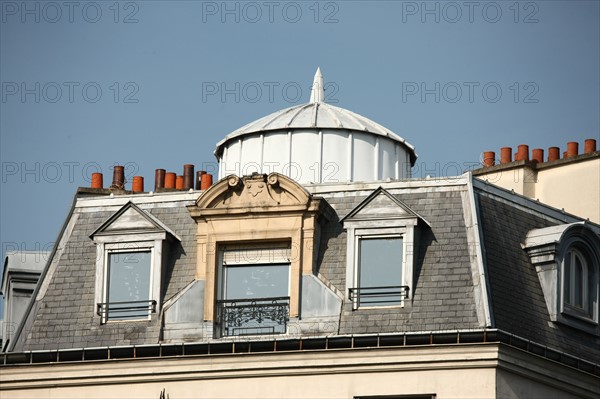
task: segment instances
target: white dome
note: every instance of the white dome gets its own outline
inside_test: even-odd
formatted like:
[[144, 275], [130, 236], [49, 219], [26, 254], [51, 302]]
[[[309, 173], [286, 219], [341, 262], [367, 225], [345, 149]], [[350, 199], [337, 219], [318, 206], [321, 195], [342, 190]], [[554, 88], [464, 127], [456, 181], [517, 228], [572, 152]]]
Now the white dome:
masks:
[[[215, 154], [220, 164], [218, 177], [222, 178], [229, 174], [245, 175], [254, 172], [266, 173], [277, 172], [282, 173], [302, 183], [319, 182], [397, 179], [410, 177], [410, 170], [417, 158], [414, 147], [392, 131], [369, 119], [353, 112], [324, 102], [323, 79], [318, 68], [311, 94], [311, 102], [281, 110], [252, 122], [232, 132], [217, 144]], [[333, 174], [335, 168], [335, 179], [325, 179]]]

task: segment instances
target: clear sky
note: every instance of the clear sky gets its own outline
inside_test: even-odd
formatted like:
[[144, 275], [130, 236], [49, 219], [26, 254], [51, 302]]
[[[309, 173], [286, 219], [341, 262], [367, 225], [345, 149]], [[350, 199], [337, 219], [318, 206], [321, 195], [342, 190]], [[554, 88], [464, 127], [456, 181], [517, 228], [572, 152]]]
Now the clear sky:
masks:
[[185, 162], [214, 169], [214, 144], [241, 125], [280, 109], [307, 102], [314, 72], [320, 65], [325, 80], [327, 101], [378, 121], [414, 145], [419, 156], [412, 175], [456, 175], [478, 163], [482, 151], [528, 143], [530, 148], [560, 146], [564, 151], [567, 142], [599, 137], [600, 127], [600, 9], [598, 1], [455, 1], [256, 1], [0, 1], [0, 108], [1, 179], [0, 206], [2, 257], [7, 249], [50, 249], [64, 221], [77, 186], [89, 186], [91, 172], [103, 171], [105, 185], [110, 184], [113, 164], [126, 165], [126, 176], [145, 175], [147, 189], [152, 189], [156, 167], [180, 173]]

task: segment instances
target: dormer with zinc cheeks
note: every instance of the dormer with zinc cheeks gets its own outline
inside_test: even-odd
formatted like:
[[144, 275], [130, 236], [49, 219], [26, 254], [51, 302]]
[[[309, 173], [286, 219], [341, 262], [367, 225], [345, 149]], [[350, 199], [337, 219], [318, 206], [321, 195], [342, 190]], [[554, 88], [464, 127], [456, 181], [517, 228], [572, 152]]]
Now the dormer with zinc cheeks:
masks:
[[182, 241], [171, 229], [154, 216], [138, 207], [133, 202], [128, 202], [90, 235], [96, 246], [95, 311], [101, 324], [122, 321], [155, 321], [160, 313], [161, 307], [162, 289], [166, 265], [168, 261], [170, 242]]
[[346, 292], [353, 310], [366, 309], [376, 307], [404, 307], [405, 301], [411, 298], [414, 287], [414, 273], [416, 260], [420, 225], [429, 223], [408, 206], [380, 186], [341, 220], [347, 232]]

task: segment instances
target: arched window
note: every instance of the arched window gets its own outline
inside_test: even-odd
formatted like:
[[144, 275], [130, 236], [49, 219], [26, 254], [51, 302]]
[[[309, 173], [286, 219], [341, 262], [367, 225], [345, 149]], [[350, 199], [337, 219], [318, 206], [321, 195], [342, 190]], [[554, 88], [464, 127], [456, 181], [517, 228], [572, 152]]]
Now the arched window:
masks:
[[524, 246], [538, 275], [544, 295], [550, 318], [554, 322], [564, 324], [595, 335], [600, 337], [600, 229], [585, 222], [584, 221], [532, 230], [528, 232]]
[[589, 255], [585, 249], [572, 246], [567, 252], [565, 258], [563, 296], [565, 305], [574, 308], [573, 310], [583, 312], [586, 316], [591, 317], [591, 311], [592, 305], [590, 299], [590, 287], [591, 281], [589, 261], [591, 260]]

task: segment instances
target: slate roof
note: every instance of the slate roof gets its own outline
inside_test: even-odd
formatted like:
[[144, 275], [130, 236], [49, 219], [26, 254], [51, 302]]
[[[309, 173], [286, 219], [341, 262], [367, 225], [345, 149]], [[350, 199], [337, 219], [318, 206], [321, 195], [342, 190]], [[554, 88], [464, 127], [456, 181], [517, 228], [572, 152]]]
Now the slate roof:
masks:
[[569, 216], [555, 212], [549, 213], [534, 209], [528, 209], [517, 206], [499, 197], [478, 189], [477, 193], [486, 254], [486, 262], [491, 292], [491, 305], [494, 313], [495, 327], [516, 334], [540, 344], [596, 362], [600, 359], [600, 338], [561, 323], [551, 323], [538, 276], [525, 251], [519, 250], [529, 230], [553, 226], [573, 221]]
[[[476, 329], [495, 327], [592, 361], [600, 358], [600, 343], [598, 339], [569, 327], [550, 322], [539, 280], [521, 244], [529, 230], [580, 220], [522, 197], [476, 181], [472, 190], [470, 177], [463, 177], [449, 183], [420, 180], [332, 186], [316, 185], [308, 187], [309, 191], [324, 198], [335, 212], [328, 223], [323, 226], [316, 270], [344, 295], [346, 284], [346, 234], [340, 221], [380, 185], [430, 223], [421, 225], [421, 237], [415, 254], [417, 259], [414, 290], [404, 308], [384, 308], [354, 311], [346, 300], [339, 318], [338, 334], [361, 334]], [[95, 312], [94, 296], [96, 248], [89, 236], [129, 200], [161, 222], [182, 240], [172, 249], [164, 278], [163, 303], [174, 296], [195, 279], [196, 267], [196, 226], [187, 209], [200, 192], [147, 196], [115, 196], [114, 204], [107, 200], [84, 206], [77, 202], [60, 244], [62, 248], [56, 252], [54, 266], [49, 261], [38, 296], [14, 350], [56, 349], [157, 343], [161, 341], [161, 323], [158, 317], [151, 322], [99, 324]], [[482, 299], [491, 309], [492, 318], [489, 324], [478, 310], [477, 296], [482, 292], [476, 281], [472, 248], [480, 244], [486, 269], [489, 298]], [[468, 232], [473, 223], [469, 218], [470, 200], [476, 203], [481, 243], [475, 242]]]

